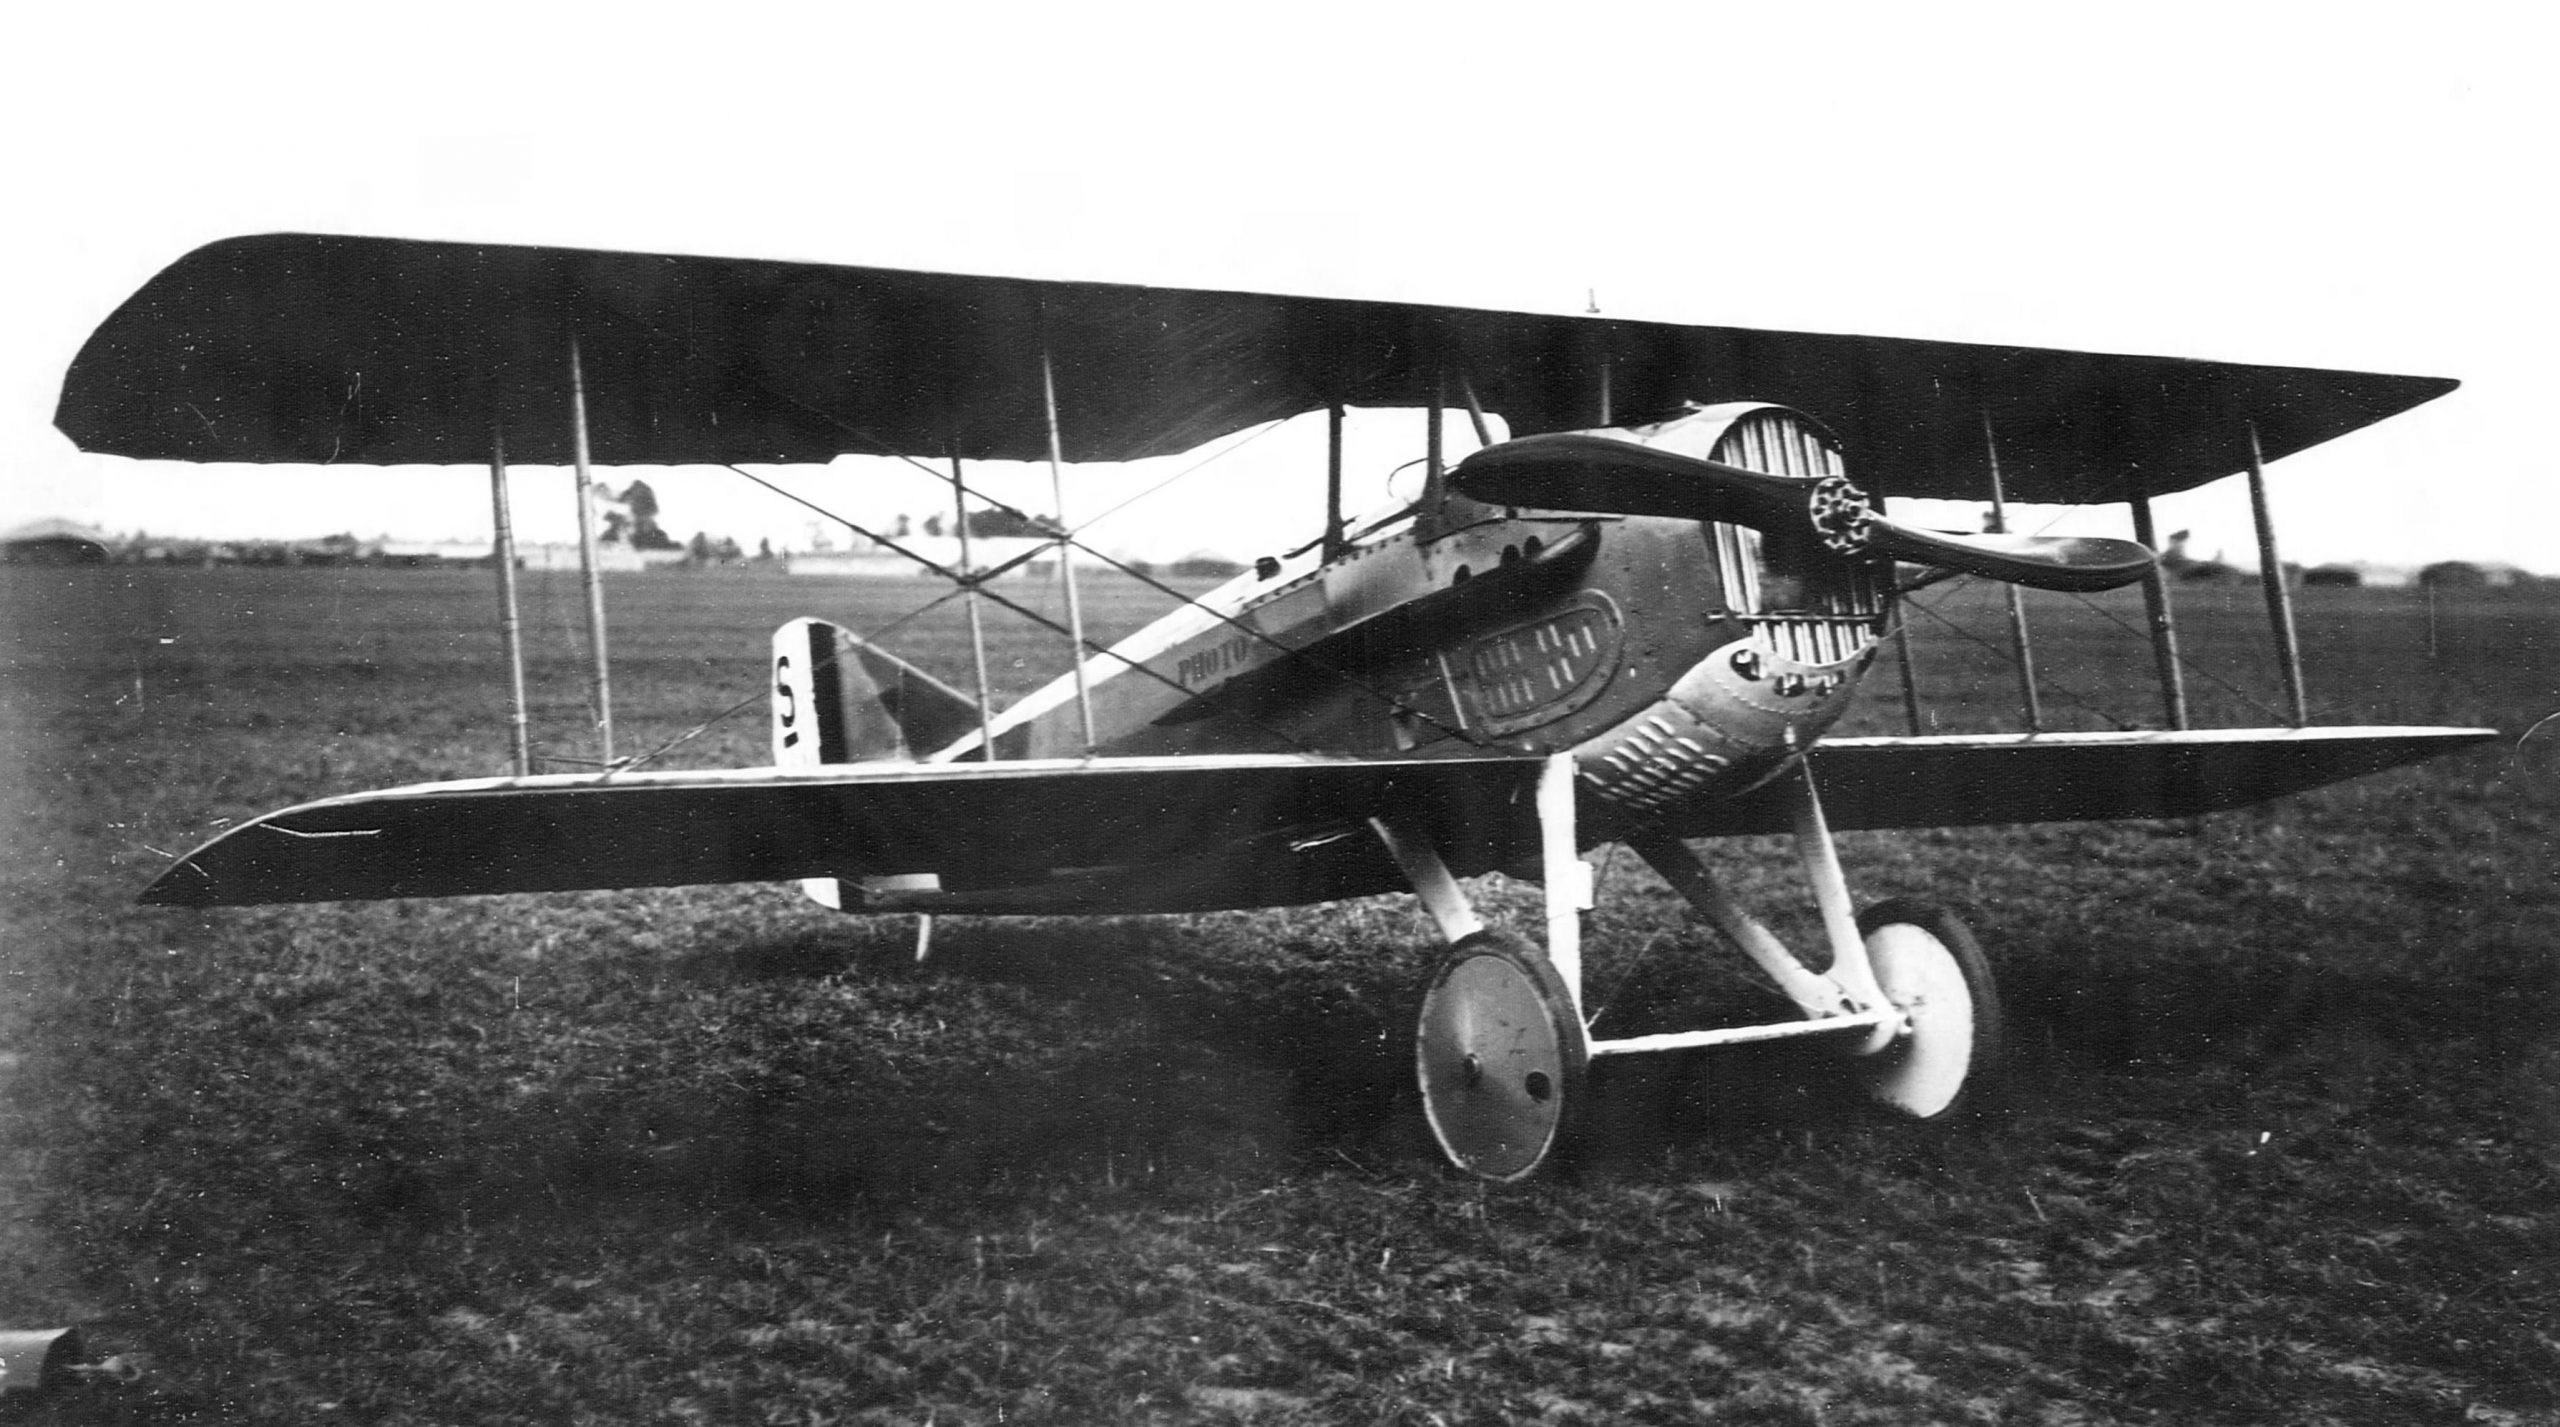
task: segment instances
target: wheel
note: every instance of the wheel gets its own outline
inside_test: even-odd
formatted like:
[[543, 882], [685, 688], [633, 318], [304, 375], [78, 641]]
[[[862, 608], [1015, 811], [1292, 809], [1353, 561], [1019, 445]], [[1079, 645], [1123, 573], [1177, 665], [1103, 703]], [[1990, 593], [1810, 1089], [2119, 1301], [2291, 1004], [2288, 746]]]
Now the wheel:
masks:
[[1560, 976], [1542, 953], [1508, 932], [1482, 931], [1461, 940], [1442, 963], [1423, 999], [1417, 1030], [1416, 1062], [1425, 1115], [1438, 1142], [1453, 1165], [1487, 1179], [1510, 1182], [1529, 1176], [1569, 1137], [1581, 1098], [1588, 1059], [1588, 1039]]
[[1876, 1102], [1899, 1114], [1921, 1120], [1945, 1119], [1978, 1102], [1999, 1067], [2004, 1024], [1993, 975], [1980, 946], [1963, 923], [1941, 907], [1925, 902], [1895, 899], [1869, 909], [1857, 918], [1873, 968], [1888, 1001], [1908, 1017], [1908, 1030], [1859, 1066], [1867, 1091]]

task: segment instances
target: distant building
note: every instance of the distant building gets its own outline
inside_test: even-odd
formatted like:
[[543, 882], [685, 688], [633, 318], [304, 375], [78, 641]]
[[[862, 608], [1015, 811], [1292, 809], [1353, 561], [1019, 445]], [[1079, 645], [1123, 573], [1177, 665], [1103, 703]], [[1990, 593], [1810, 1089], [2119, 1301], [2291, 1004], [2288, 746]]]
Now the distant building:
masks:
[[1198, 551], [1173, 562], [1169, 571], [1177, 577], [1226, 579], [1241, 574], [1246, 567], [1236, 560], [1209, 551]]
[[48, 519], [32, 522], [0, 534], [0, 562], [13, 564], [58, 565], [105, 564], [109, 559], [108, 536], [96, 529], [60, 519]]
[[[388, 566], [414, 568], [490, 567], [495, 555], [492, 541], [403, 541], [386, 539], [376, 547], [375, 560]], [[683, 549], [640, 550], [623, 543], [600, 544], [597, 549], [597, 568], [602, 571], [630, 572], [679, 564], [686, 558]], [[581, 568], [579, 548], [575, 543], [519, 543], [516, 547], [517, 564], [520, 569], [574, 571]]]
[[[896, 577], [931, 573], [912, 558], [866, 541], [855, 551], [823, 549], [788, 556], [788, 571], [795, 575], [850, 577]], [[969, 546], [970, 564], [985, 571], [1049, 546], [1049, 541], [1018, 537], [973, 538]], [[898, 546], [948, 569], [961, 568], [960, 545], [956, 537], [915, 534], [897, 541]], [[1007, 571], [1008, 575], [1045, 575], [1055, 571], [1054, 553], [1042, 558], [1029, 559]]]
[[2355, 562], [2353, 568], [2362, 575], [2362, 583], [2369, 588], [2404, 588], [2414, 586], [2438, 588], [2511, 588], [2535, 585], [2537, 578], [2532, 572], [2504, 562], [2441, 561], [2422, 567]]
[[2416, 583], [2430, 588], [2455, 589], [2512, 588], [2536, 584], [2536, 577], [2519, 567], [2501, 562], [2474, 562], [2454, 560], [2433, 563], [2417, 572]]
[[475, 565], [488, 566], [493, 559], [493, 544], [487, 541], [406, 541], [385, 539], [373, 548], [373, 559], [380, 564], [397, 568], [432, 568]]

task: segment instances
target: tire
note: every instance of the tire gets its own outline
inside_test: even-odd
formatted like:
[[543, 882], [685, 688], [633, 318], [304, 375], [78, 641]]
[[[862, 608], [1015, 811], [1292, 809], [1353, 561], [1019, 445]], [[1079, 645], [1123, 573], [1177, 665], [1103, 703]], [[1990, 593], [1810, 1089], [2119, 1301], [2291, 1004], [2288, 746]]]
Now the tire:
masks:
[[1895, 899], [1860, 914], [1857, 922], [1885, 997], [1911, 1019], [1907, 1033], [1858, 1063], [1861, 1086], [1872, 1101], [1900, 1118], [1923, 1121], [1952, 1121], [1982, 1107], [1995, 1085], [2003, 1057], [2004, 1020], [1990, 962], [1967, 927], [1947, 910], [1929, 902]]
[[1571, 1140], [1580, 1118], [1588, 1071], [1588, 1039], [1559, 973], [1541, 952], [1511, 933], [1487, 930], [1465, 937], [1450, 950], [1425, 993], [1417, 1022], [1416, 1067], [1425, 1115], [1435, 1138], [1453, 1166], [1500, 1183], [1524, 1180]]

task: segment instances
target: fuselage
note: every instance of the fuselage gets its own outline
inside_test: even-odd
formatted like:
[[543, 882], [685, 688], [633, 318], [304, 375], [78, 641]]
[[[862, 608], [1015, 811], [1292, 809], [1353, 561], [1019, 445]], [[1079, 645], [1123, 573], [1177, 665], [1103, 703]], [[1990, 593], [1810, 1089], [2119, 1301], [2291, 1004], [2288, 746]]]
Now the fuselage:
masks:
[[[1304, 751], [1356, 756], [1451, 757], [1576, 753], [1595, 839], [1624, 835], [1679, 801], [1747, 790], [1828, 729], [1845, 710], [1881, 630], [1880, 571], [1719, 523], [1516, 510], [1449, 496], [1331, 552], [1309, 551], [1223, 585], [1087, 662], [1094, 737], [1089, 748], [1072, 676], [1029, 695], [992, 725], [998, 758]], [[1685, 434], [1737, 463], [1788, 474], [1837, 474], [1838, 457], [1821, 431], [1781, 408], [1736, 405], [1683, 418], [1716, 429]], [[982, 757], [974, 732], [936, 757]]]

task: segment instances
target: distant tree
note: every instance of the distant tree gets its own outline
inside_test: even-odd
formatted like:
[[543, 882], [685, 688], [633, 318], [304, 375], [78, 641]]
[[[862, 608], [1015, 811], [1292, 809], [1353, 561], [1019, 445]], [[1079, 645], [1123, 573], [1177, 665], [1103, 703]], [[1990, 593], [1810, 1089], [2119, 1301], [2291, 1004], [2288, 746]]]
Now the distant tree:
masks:
[[2300, 576], [2302, 584], [2308, 587], [2359, 587], [2362, 583], [2362, 572], [2351, 565], [2330, 563], [2311, 567], [2302, 571]]
[[967, 517], [967, 530], [975, 538], [1045, 538], [1055, 534], [1052, 522], [1045, 516], [1030, 515], [1010, 510], [1000, 509], [970, 512]]
[[688, 561], [697, 565], [710, 563], [713, 557], [714, 546], [706, 533], [697, 532], [686, 545]]
[[725, 536], [716, 541], [712, 552], [718, 562], [725, 565], [739, 560], [743, 553], [740, 546], [733, 538]]
[[2441, 561], [2423, 567], [2418, 574], [2417, 581], [2421, 586], [2432, 589], [2483, 589], [2488, 583], [2487, 573], [2478, 565], [2464, 561]]
[[2170, 535], [2168, 547], [2160, 556], [2160, 567], [2172, 578], [2189, 581], [2212, 582], [2235, 578], [2239, 571], [2219, 558], [2198, 560], [2186, 549], [2191, 536], [2191, 531], [2181, 530]]
[[943, 533], [943, 524], [941, 515], [937, 513], [927, 517], [923, 528], [926, 535], [932, 537], [940, 537]]
[[623, 542], [630, 522], [625, 513], [620, 510], [609, 510], [604, 513], [605, 528], [600, 538], [600, 544], [618, 544]]
[[758, 553], [754, 558], [760, 562], [772, 562], [776, 557], [769, 538], [760, 538]]
[[2191, 531], [2179, 530], [2170, 535], [2167, 548], [2161, 553], [2159, 561], [2161, 568], [2173, 577], [2184, 578], [2189, 570], [2199, 562], [2187, 551], [2186, 546], [2191, 536]]
[[645, 481], [635, 479], [623, 492], [620, 500], [628, 508], [631, 519], [631, 543], [635, 549], [673, 550], [680, 547], [660, 526], [657, 519], [660, 509], [657, 497]]

